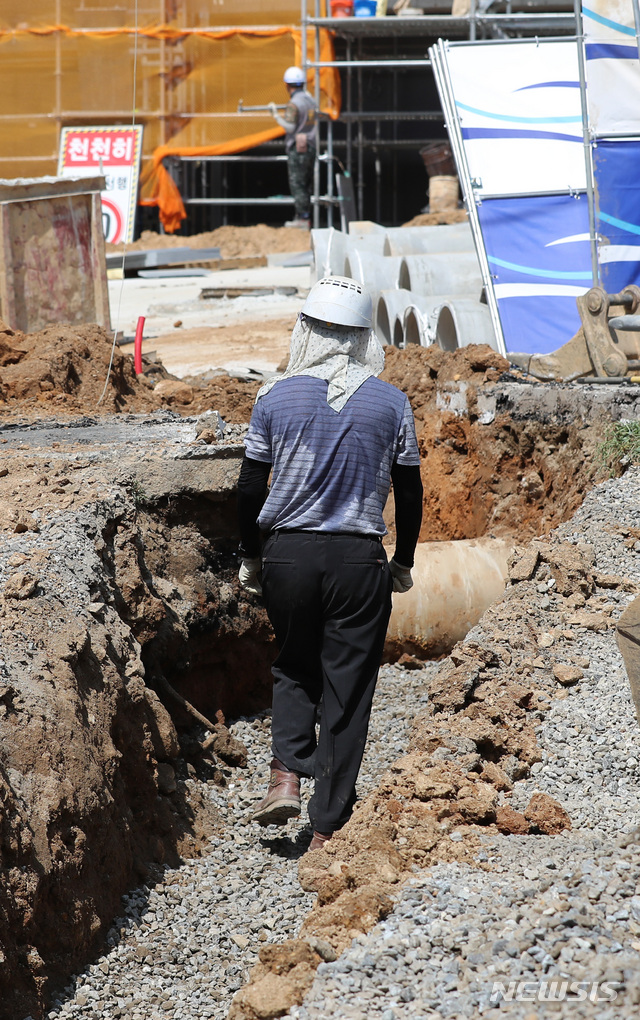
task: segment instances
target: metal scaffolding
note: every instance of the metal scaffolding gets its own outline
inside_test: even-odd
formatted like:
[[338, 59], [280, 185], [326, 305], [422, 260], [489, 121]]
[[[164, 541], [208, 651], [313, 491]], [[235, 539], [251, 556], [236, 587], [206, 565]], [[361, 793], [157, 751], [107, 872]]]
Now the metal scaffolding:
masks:
[[[341, 73], [344, 101], [340, 121], [342, 138], [336, 137], [337, 129], [329, 118], [321, 118], [322, 129], [314, 178], [314, 226], [319, 227], [322, 208], [326, 210], [327, 225], [331, 226], [340, 200], [334, 189], [334, 166], [337, 151], [343, 155], [344, 168], [355, 177], [357, 215], [381, 221], [382, 189], [392, 188], [391, 220], [397, 220], [398, 155], [410, 148], [417, 149], [438, 137], [444, 138], [444, 116], [442, 108], [402, 110], [400, 100], [400, 79], [410, 71], [424, 70], [424, 90], [436, 96], [430, 62], [426, 55], [428, 49], [438, 38], [465, 39], [573, 35], [576, 29], [572, 0], [507, 0], [501, 4], [486, 0], [471, 0], [468, 14], [461, 16], [440, 13], [417, 16], [321, 17], [321, 0], [301, 0], [301, 29], [304, 69], [338, 68]], [[390, 110], [366, 110], [365, 95], [371, 94], [374, 78], [382, 74], [389, 75]], [[341, 57], [331, 62], [319, 61], [321, 30], [331, 30]], [[372, 151], [374, 180], [373, 201], [366, 200], [365, 159], [367, 151]], [[423, 136], [401, 137], [398, 128], [402, 124], [415, 126], [416, 122], [426, 124]], [[418, 6], [437, 10], [443, 0], [418, 0]], [[383, 178], [382, 157], [390, 157], [387, 182]], [[319, 107], [320, 90], [319, 77], [315, 74], [316, 101]], [[391, 137], [383, 137], [383, 125], [393, 125]], [[321, 190], [321, 167], [326, 166], [325, 191]], [[310, 32], [313, 36], [313, 60], [308, 59]], [[434, 123], [440, 130], [439, 136], [433, 133]], [[314, 4], [313, 14], [309, 14], [309, 1]], [[416, 48], [426, 54], [416, 58]]]
[[[441, 38], [449, 40], [571, 35], [577, 31], [572, 0], [469, 0], [469, 12], [462, 17], [444, 13], [426, 13], [419, 16], [321, 17], [321, 0], [301, 0], [300, 23], [303, 70], [319, 72], [324, 68], [339, 69], [344, 102], [337, 122], [321, 113], [313, 193], [313, 225], [340, 223], [345, 199], [335, 175], [338, 168], [352, 179], [356, 217], [395, 224], [414, 215], [426, 200], [426, 177], [417, 154], [423, 146], [447, 139], [444, 119], [427, 50]], [[276, 178], [259, 174], [260, 164], [285, 162], [280, 143], [269, 143], [241, 155], [208, 157], [169, 157], [166, 162], [183, 195], [186, 206], [201, 219], [200, 229], [211, 228], [202, 218], [208, 206], [217, 223], [237, 222], [243, 211], [263, 207], [276, 211], [294, 203], [290, 196], [281, 194], [258, 197], [251, 193], [272, 187]], [[336, 59], [321, 61], [320, 33], [325, 29], [333, 34]], [[413, 0], [411, 5], [438, 11], [452, 0]], [[315, 100], [320, 109], [320, 73], [315, 73]]]

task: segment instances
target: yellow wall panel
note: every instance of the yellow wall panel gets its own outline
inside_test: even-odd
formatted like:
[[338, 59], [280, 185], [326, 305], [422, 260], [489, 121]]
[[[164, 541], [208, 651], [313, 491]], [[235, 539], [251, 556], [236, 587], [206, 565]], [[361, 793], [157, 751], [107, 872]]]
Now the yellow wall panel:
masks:
[[[300, 0], [138, 0], [138, 25], [146, 26], [164, 23], [193, 28], [221, 26], [297, 24], [300, 18]], [[72, 28], [108, 28], [124, 26], [132, 27], [135, 23], [135, 9], [133, 0], [110, 4], [103, 0], [16, 0], [2, 0], [0, 7], [0, 28], [14, 29], [28, 27], [38, 28], [61, 23]], [[314, 8], [311, 0], [310, 12]]]
[[0, 109], [0, 116], [23, 116], [35, 113], [49, 113], [52, 109], [53, 93], [55, 86], [55, 51], [49, 40], [35, 37], [21, 37], [0, 40], [0, 94], [2, 98]]
[[[186, 148], [227, 147], [225, 151], [238, 151], [274, 136], [274, 122], [269, 115], [237, 115], [239, 99], [247, 106], [287, 101], [281, 78], [285, 68], [296, 61], [295, 41], [289, 29], [300, 21], [300, 0], [138, 0], [138, 34], [133, 33], [135, 8], [132, 0], [110, 4], [105, 0], [0, 0], [0, 167], [12, 167], [10, 176], [29, 176], [56, 171], [58, 139], [61, 127], [85, 124], [131, 123], [134, 112], [134, 63], [137, 68], [135, 88], [135, 120], [144, 125], [143, 160], [160, 173], [159, 160]], [[335, 114], [339, 106], [339, 79], [334, 72], [323, 73], [323, 89]], [[234, 28], [238, 31], [222, 39], [207, 37], [206, 29]], [[243, 26], [273, 26], [269, 35], [242, 34]], [[314, 11], [314, 0], [309, 0], [309, 11]]]
[[[121, 35], [110, 38], [80, 37], [61, 38], [61, 49], [64, 69], [61, 86], [62, 110], [84, 110], [89, 116], [92, 112], [113, 113], [120, 117], [124, 114], [131, 118], [133, 97], [134, 36]], [[139, 40], [138, 59], [138, 106], [156, 114], [161, 107], [160, 44], [157, 40]]]
[[57, 126], [54, 119], [27, 119], [17, 122], [0, 119], [0, 162], [3, 166], [2, 177], [16, 177], [37, 176], [40, 171], [34, 169], [34, 158], [47, 166], [45, 173], [49, 174], [55, 172], [57, 160], [58, 134]]

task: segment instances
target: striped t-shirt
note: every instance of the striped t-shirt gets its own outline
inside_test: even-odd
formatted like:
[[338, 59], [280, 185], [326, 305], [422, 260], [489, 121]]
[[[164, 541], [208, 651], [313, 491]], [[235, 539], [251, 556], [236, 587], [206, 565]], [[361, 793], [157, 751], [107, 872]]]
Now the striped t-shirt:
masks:
[[391, 468], [394, 463], [413, 467], [420, 463], [413, 416], [407, 397], [395, 387], [375, 377], [368, 378], [350, 398], [339, 414], [327, 404], [327, 381], [307, 376], [297, 376], [279, 381], [255, 406], [245, 444], [248, 458], [273, 465], [271, 488], [257, 522], [265, 533], [277, 529], [292, 529], [384, 535], [386, 530], [382, 514], [389, 493]]

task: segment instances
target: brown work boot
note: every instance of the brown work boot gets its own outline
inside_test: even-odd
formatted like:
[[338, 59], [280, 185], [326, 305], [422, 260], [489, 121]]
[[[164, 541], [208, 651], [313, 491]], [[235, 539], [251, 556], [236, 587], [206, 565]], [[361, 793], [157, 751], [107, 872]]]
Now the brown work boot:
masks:
[[251, 816], [252, 820], [256, 821], [261, 825], [284, 825], [290, 817], [299, 816], [301, 808], [300, 803], [300, 779], [297, 773], [287, 771], [280, 761], [274, 758], [271, 763], [271, 770], [268, 793], [257, 805]]
[[310, 851], [322, 848], [331, 838], [334, 832], [325, 833], [314, 831], [312, 839], [308, 849]]

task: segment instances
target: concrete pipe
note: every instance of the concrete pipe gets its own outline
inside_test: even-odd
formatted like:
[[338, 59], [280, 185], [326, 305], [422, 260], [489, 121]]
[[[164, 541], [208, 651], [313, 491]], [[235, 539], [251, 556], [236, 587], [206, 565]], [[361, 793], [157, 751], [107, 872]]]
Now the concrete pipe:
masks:
[[435, 342], [435, 327], [438, 313], [444, 304], [451, 299], [449, 295], [438, 295], [434, 296], [416, 295], [411, 292], [412, 301], [406, 305], [401, 317], [403, 329], [403, 347], [413, 344], [428, 346]]
[[413, 572], [414, 586], [408, 593], [393, 595], [393, 607], [387, 635], [386, 653], [391, 657], [407, 652], [430, 657], [447, 654], [456, 642], [462, 639], [477, 622], [491, 603], [503, 593], [507, 574], [507, 560], [513, 549], [513, 541], [480, 538], [475, 540], [421, 543], [417, 547]]
[[470, 225], [466, 223], [438, 226], [410, 227], [391, 228], [387, 230], [383, 252], [386, 255], [399, 256], [424, 253], [473, 252], [475, 250]]
[[415, 297], [411, 292], [397, 289], [390, 289], [381, 291], [375, 309], [375, 322], [376, 330], [381, 341], [385, 344], [394, 344], [394, 334], [396, 321], [402, 318], [405, 308], [410, 304], [415, 301]]
[[361, 221], [352, 220], [349, 224], [348, 229], [349, 236], [366, 237], [372, 237], [377, 235], [384, 238], [386, 236], [387, 228], [371, 220], [359, 220]]
[[402, 257], [398, 275], [397, 287], [425, 295], [445, 294], [471, 296], [479, 298], [482, 290], [482, 281], [476, 253], [457, 252], [450, 254], [437, 253], [433, 254], [411, 255]]
[[449, 296], [437, 296], [413, 295], [413, 303], [405, 308], [402, 321], [403, 327], [403, 346], [416, 343], [422, 346], [428, 346], [435, 342], [435, 327], [437, 314], [443, 305]]
[[354, 223], [349, 224], [349, 232], [347, 236], [348, 242], [348, 246], [358, 250], [367, 251], [372, 254], [383, 255], [386, 239], [386, 229], [380, 225], [366, 221]]
[[434, 340], [444, 351], [452, 351], [470, 344], [487, 344], [497, 351], [496, 336], [488, 307], [478, 301], [460, 298], [449, 299], [438, 308], [435, 314]]
[[347, 239], [347, 235], [332, 227], [311, 230], [311, 248], [313, 255], [310, 277], [312, 285], [322, 278], [332, 275], [344, 275], [344, 264]]
[[361, 250], [350, 250], [346, 257], [344, 264], [344, 275], [353, 278], [363, 285], [373, 297], [378, 295], [381, 291], [397, 287], [397, 282], [401, 259], [397, 257], [388, 257], [377, 255]]
[[402, 319], [403, 335], [403, 346], [406, 347], [413, 344], [417, 344], [421, 346], [428, 346], [432, 342], [429, 336], [427, 323], [421, 311], [414, 302], [405, 308]]

